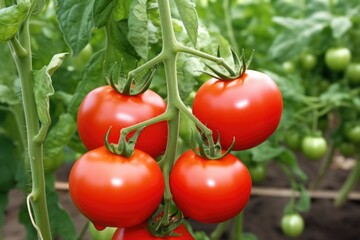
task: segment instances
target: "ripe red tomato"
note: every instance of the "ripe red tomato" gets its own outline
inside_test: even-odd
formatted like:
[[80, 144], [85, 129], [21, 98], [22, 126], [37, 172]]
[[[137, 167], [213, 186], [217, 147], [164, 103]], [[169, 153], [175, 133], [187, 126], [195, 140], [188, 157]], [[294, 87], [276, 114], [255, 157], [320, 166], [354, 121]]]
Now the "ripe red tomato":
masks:
[[69, 185], [70, 195], [75, 205], [99, 230], [105, 227], [127, 227], [136, 225], [146, 220], [156, 210], [162, 199], [164, 188], [164, 182], [161, 170], [157, 163], [151, 156], [140, 150], [135, 149], [131, 157], [127, 158], [111, 153], [104, 146], [85, 153], [80, 159], [76, 161], [71, 170], [69, 178]]
[[147, 223], [143, 223], [136, 226], [129, 228], [118, 228], [113, 236], [112, 240], [133, 240], [137, 239], [146, 240], [195, 240], [185, 227], [184, 225], [181, 225], [173, 231], [181, 236], [171, 236], [163, 238], [152, 236], [147, 229], [146, 224]]
[[227, 81], [215, 79], [211, 79], [201, 86], [195, 96], [193, 104], [193, 113], [199, 120], [212, 130], [214, 139], [216, 139], [219, 132], [221, 143], [224, 148], [229, 148], [232, 142], [234, 136], [236, 141], [233, 150], [243, 150], [251, 148], [265, 141], [276, 129], [279, 123], [282, 112], [282, 98], [281, 93], [275, 82], [269, 76], [256, 71], [248, 70], [239, 78], [232, 81]]
[[173, 195], [173, 199], [177, 207], [182, 211], [184, 215], [202, 223], [218, 223], [229, 219], [240, 213], [245, 206], [250, 196], [252, 184], [250, 173], [244, 164], [237, 158], [233, 155], [229, 154], [218, 160], [211, 160], [205, 159], [195, 154], [192, 150], [188, 150], [180, 156], [175, 163], [170, 175], [170, 183], [171, 191]]
[[[78, 131], [81, 139], [88, 150], [94, 149], [104, 145], [104, 138], [110, 126], [113, 126], [109, 138], [109, 142], [113, 143], [117, 143], [119, 139], [121, 129], [152, 118], [161, 114], [166, 111], [166, 103], [159, 95], [149, 89], [145, 93], [135, 96], [129, 96], [120, 94], [109, 86], [103, 86], [93, 90], [85, 96], [78, 110], [77, 119]], [[142, 130], [137, 141], [136, 148], [144, 151], [154, 157], [161, 155], [165, 150], [167, 142], [167, 123], [164, 121], [147, 127]]]

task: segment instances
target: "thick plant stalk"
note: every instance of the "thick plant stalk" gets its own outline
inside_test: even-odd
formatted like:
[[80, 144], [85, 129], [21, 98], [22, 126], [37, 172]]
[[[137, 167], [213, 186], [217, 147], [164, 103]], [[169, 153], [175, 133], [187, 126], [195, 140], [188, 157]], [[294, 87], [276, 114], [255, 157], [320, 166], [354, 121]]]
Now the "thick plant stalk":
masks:
[[20, 36], [21, 38], [19, 43], [16, 39], [11, 40], [10, 47], [16, 64], [20, 79], [24, 113], [27, 132], [27, 148], [28, 154], [27, 158], [30, 163], [31, 175], [32, 180], [31, 184], [32, 188], [28, 198], [33, 211], [34, 216], [30, 215], [35, 225], [34, 227], [38, 230], [38, 238], [48, 240], [52, 239], [51, 236], [50, 226], [47, 208], [45, 189], [45, 181], [43, 163], [43, 142], [35, 141], [35, 137], [40, 130], [33, 88], [32, 65], [29, 26], [29, 20], [26, 20], [23, 26], [23, 29]]
[[359, 182], [360, 178], [360, 157], [358, 157], [355, 165], [350, 174], [341, 188], [334, 202], [334, 204], [336, 207], [340, 207], [345, 204], [346, 201], [349, 194], [358, 182]]

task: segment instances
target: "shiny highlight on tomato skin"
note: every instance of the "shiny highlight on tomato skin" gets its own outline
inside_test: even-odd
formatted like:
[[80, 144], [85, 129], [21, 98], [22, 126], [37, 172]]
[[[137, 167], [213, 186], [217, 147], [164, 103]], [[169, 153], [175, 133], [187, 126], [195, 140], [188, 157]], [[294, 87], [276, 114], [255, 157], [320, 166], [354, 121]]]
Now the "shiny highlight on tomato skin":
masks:
[[192, 150], [188, 150], [179, 157], [172, 170], [170, 176], [170, 183], [171, 191], [173, 195], [173, 199], [179, 209], [183, 212], [184, 216], [188, 217], [203, 223], [217, 223], [225, 221], [239, 214], [245, 206], [249, 199], [251, 193], [252, 183], [250, 173], [244, 164], [231, 153], [218, 160], [211, 160], [205, 159], [195, 154]]
[[71, 170], [69, 178], [69, 189], [72, 200], [81, 213], [89, 219], [94, 224], [97, 229], [101, 229], [105, 227], [129, 227], [139, 224], [149, 218], [154, 211], [156, 210], [162, 199], [164, 191], [164, 182], [162, 172], [156, 161], [148, 154], [140, 150], [135, 149], [133, 154], [128, 158], [111, 153], [104, 147], [100, 147], [86, 153], [76, 161]]
[[235, 136], [235, 144], [232, 150], [245, 150], [259, 145], [273, 134], [277, 128], [281, 119], [283, 104], [281, 92], [276, 84], [270, 77], [263, 73], [251, 70], [247, 70], [240, 78], [231, 81], [227, 81], [218, 79], [211, 79], [202, 85], [196, 93], [193, 103], [193, 114], [204, 124], [213, 131], [213, 136], [216, 140], [220, 134], [221, 146], [226, 149], [230, 147]]

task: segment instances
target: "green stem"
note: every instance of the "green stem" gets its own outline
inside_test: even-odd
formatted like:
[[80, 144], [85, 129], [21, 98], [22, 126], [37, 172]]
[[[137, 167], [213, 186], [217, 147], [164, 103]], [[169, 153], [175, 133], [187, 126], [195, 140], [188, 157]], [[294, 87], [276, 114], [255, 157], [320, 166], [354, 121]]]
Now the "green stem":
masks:
[[348, 195], [359, 181], [360, 179], [360, 158], [359, 156], [356, 160], [356, 163], [350, 174], [341, 188], [335, 200], [334, 204], [336, 207], [340, 207], [344, 205], [347, 200]]
[[179, 48], [180, 48], [179, 51], [181, 52], [188, 53], [195, 56], [201, 57], [201, 58], [209, 60], [216, 63], [217, 64], [222, 66], [232, 75], [236, 75], [236, 74], [233, 70], [225, 61], [225, 59], [216, 57], [214, 56], [203, 52], [189, 47], [180, 45]]
[[241, 213], [237, 215], [234, 219], [234, 223], [232, 235], [232, 239], [241, 240], [243, 239], [243, 225], [244, 211], [241, 212]]
[[175, 37], [173, 30], [169, 1], [158, 0], [158, 2], [162, 32], [163, 44], [161, 53], [164, 58], [164, 63], [168, 97], [168, 102], [166, 113], [170, 115], [168, 122], [168, 138], [167, 147], [163, 158], [159, 164], [162, 168], [164, 177], [165, 184], [164, 201], [165, 199], [164, 213], [162, 222], [165, 226], [169, 223], [168, 214], [170, 211], [172, 197], [169, 180], [171, 170], [175, 161], [177, 150], [180, 119], [180, 113], [176, 106], [176, 102], [181, 101], [179, 95], [176, 63], [178, 54], [177, 49], [179, 45]]
[[322, 181], [326, 175], [329, 169], [333, 159], [333, 157], [335, 153], [335, 148], [336, 150], [335, 144], [331, 144], [330, 150], [326, 158], [324, 158], [319, 169], [318, 173], [316, 177], [311, 185], [311, 189], [317, 189], [319, 185]]
[[39, 122], [33, 89], [32, 66], [31, 51], [29, 27], [29, 20], [26, 20], [22, 28], [20, 43], [16, 40], [10, 41], [10, 47], [16, 64], [20, 79], [24, 113], [27, 133], [27, 144], [28, 158], [30, 162], [32, 181], [32, 189], [29, 195], [31, 200], [36, 225], [39, 230], [38, 235], [38, 239], [51, 239], [51, 234], [46, 200], [43, 164], [43, 144], [38, 142], [34, 141], [34, 137], [39, 133]]
[[239, 52], [239, 48], [236, 40], [232, 25], [231, 16], [230, 0], [224, 0], [223, 2], [223, 6], [224, 16], [225, 20], [226, 28], [230, 42], [235, 51], [236, 52], [238, 53]]
[[318, 123], [318, 115], [319, 117], [318, 112], [318, 110], [316, 109], [313, 110], [312, 127], [312, 131], [315, 132], [317, 131]]
[[229, 219], [228, 221], [222, 222], [218, 224], [217, 225], [215, 229], [214, 229], [210, 235], [210, 240], [220, 240], [223, 234], [226, 232], [229, 225], [231, 221]]

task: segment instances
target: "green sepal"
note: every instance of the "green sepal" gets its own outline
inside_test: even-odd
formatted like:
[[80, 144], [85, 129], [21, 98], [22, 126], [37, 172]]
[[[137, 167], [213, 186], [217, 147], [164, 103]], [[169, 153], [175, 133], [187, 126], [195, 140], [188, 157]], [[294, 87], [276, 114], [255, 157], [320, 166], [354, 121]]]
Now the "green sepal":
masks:
[[[116, 61], [110, 69], [110, 73], [106, 75], [106, 79], [114, 90], [118, 92], [123, 95], [134, 96], [144, 93], [150, 87], [152, 79], [154, 75], [156, 70], [156, 65], [148, 69], [145, 74], [140, 77], [140, 80], [137, 80], [137, 76], [133, 77], [125, 77], [123, 66], [123, 61], [122, 59], [119, 65]], [[114, 79], [117, 79], [117, 84], [115, 84]], [[136, 86], [136, 82], [142, 83]], [[136, 62], [135, 69], [138, 67]]]
[[232, 143], [228, 149], [224, 152], [221, 146], [220, 139], [220, 135], [218, 132], [218, 138], [216, 143], [214, 144], [212, 137], [213, 136], [207, 137], [202, 133], [201, 134], [198, 130], [194, 130], [192, 134], [190, 139], [190, 143], [191, 147], [195, 154], [205, 159], [214, 160], [218, 160], [224, 157], [229, 154], [232, 150], [234, 145], [235, 145], [235, 136], [233, 139]]
[[[234, 69], [226, 69], [228, 73], [224, 73], [205, 63], [205, 64], [211, 71], [212, 72], [202, 71], [202, 72], [214, 78], [219, 79], [226, 81], [231, 81], [240, 78], [246, 71], [252, 60], [254, 52], [254, 49], [253, 51], [249, 58], [250, 59], [246, 59], [245, 53], [243, 48], [241, 56], [239, 57], [233, 49], [231, 49], [231, 52], [234, 65]], [[217, 57], [219, 58], [221, 57], [220, 48], [218, 48], [217, 53]]]
[[115, 154], [119, 155], [124, 156], [128, 158], [133, 154], [135, 147], [135, 145], [139, 135], [144, 128], [144, 127], [139, 128], [129, 140], [126, 139], [126, 135], [125, 134], [121, 135], [118, 144], [109, 143], [108, 138], [112, 127], [110, 126], [105, 136], [104, 143], [105, 141], [105, 146], [107, 150]]
[[[181, 212], [176, 208], [174, 204], [173, 203], [174, 207], [172, 208], [173, 212], [173, 213], [169, 214], [169, 216], [163, 216], [164, 212], [164, 206], [160, 205], [157, 210], [148, 221], [147, 226], [148, 231], [154, 236], [163, 238], [171, 236], [176, 237], [180, 236], [180, 234], [175, 233], [174, 230], [179, 227], [179, 226], [185, 222], [185, 220]], [[162, 224], [167, 217], [167, 224]]]

